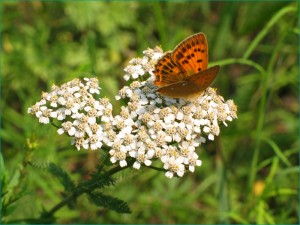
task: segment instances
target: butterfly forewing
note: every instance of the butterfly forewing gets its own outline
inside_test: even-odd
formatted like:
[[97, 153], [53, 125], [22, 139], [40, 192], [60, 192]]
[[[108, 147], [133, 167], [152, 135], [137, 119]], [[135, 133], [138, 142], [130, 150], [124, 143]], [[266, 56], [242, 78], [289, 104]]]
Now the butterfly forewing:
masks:
[[161, 58], [155, 66], [155, 70], [154, 71], [155, 75], [155, 79], [154, 84], [158, 86], [163, 86], [178, 82], [182, 80], [183, 78], [183, 73], [177, 65], [175, 64], [174, 63], [171, 58], [171, 52], [168, 52]]
[[203, 33], [200, 33], [193, 35], [182, 41], [174, 50], [172, 56], [172, 60], [182, 69], [186, 76], [190, 76], [191, 75], [207, 69], [208, 65], [208, 46], [206, 38], [204, 34]]

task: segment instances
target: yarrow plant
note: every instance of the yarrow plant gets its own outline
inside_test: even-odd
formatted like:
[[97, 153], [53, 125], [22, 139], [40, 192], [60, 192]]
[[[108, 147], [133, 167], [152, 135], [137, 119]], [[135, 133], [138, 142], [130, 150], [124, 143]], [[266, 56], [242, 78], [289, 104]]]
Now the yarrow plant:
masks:
[[209, 88], [200, 96], [190, 100], [170, 98], [163, 96], [156, 92], [157, 87], [153, 84], [154, 78], [153, 70], [156, 63], [164, 54], [161, 48], [145, 49], [143, 58], [133, 58], [125, 69], [124, 79], [131, 82], [129, 86], [122, 87], [115, 99], [126, 101], [126, 105], [122, 107], [119, 115], [112, 115], [113, 107], [108, 98], [99, 98], [101, 88], [97, 78], [84, 78], [83, 80], [75, 79], [58, 87], [54, 85], [50, 93], [42, 93], [41, 100], [28, 109], [28, 113], [37, 117], [40, 123], [46, 124], [51, 123], [58, 127], [57, 134], [66, 134], [72, 138], [72, 143], [78, 150], [83, 149], [97, 150], [105, 146], [110, 148], [108, 152], [111, 163], [117, 163], [122, 167], [128, 166], [128, 160], [134, 160], [133, 168], [140, 169], [142, 165], [149, 166], [156, 160], [160, 160], [166, 176], [171, 179], [174, 175], [181, 177], [188, 171], [194, 172], [196, 166], [201, 166], [202, 162], [196, 150], [200, 145], [208, 140], [213, 141], [220, 133], [220, 124], [225, 125], [237, 117], [237, 107], [232, 100], [225, 101], [223, 97], [217, 94], [215, 89]]

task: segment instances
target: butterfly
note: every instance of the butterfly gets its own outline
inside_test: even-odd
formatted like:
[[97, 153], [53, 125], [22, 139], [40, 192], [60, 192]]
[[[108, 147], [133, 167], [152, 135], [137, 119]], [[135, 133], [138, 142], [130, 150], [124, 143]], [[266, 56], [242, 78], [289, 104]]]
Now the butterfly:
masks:
[[198, 33], [188, 37], [176, 46], [174, 50], [166, 53], [157, 63], [154, 71], [155, 79], [154, 84], [159, 87], [156, 91], [163, 95], [173, 98], [182, 98], [187, 99], [199, 96], [201, 96], [206, 89], [214, 80], [219, 72], [220, 66], [215, 66], [208, 69], [208, 46], [205, 34], [203, 33]]

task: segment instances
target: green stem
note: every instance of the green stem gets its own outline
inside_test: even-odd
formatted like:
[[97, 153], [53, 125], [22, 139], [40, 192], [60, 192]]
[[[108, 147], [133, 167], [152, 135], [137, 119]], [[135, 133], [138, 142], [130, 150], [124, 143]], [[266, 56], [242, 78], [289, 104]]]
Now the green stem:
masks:
[[[74, 192], [60, 202], [56, 205], [49, 211], [46, 213], [44, 213], [42, 214], [40, 219], [43, 219], [44, 217], [48, 218], [46, 217], [52, 217], [56, 211], [57, 211], [61, 208], [66, 205], [74, 199], [75, 199], [80, 196], [80, 194], [78, 195], [77, 196], [76, 191], [74, 191]], [[82, 194], [85, 192], [80, 193]]]
[[153, 166], [151, 166], [151, 165], [146, 167], [151, 168], [154, 170], [165, 172], [166, 172], [166, 170], [162, 168], [160, 168]]
[[239, 64], [251, 66], [253, 67], [261, 73], [263, 73], [262, 74], [266, 72], [264, 68], [260, 65], [251, 60], [246, 59], [234, 58], [230, 58], [228, 59], [214, 62], [209, 66], [219, 65], [221, 66], [233, 64]]

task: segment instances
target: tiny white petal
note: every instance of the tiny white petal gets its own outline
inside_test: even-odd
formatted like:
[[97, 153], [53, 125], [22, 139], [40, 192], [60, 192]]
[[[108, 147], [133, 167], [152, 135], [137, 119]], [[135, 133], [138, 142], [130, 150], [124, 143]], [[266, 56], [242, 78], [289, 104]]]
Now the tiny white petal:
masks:
[[206, 126], [203, 128], [204, 133], [205, 132], [206, 133], [210, 132], [210, 128]]
[[178, 120], [182, 120], [184, 116], [185, 115], [181, 112], [178, 112], [176, 118]]
[[117, 161], [116, 157], [111, 157], [110, 160], [112, 163], [118, 162]]
[[51, 121], [50, 120], [48, 117], [40, 117], [39, 120], [40, 123], [47, 124]]
[[73, 126], [68, 132], [68, 133], [70, 136], [74, 136], [76, 132], [76, 130]]
[[88, 123], [91, 124], [95, 124], [96, 122], [96, 118], [94, 117], [89, 117], [88, 119]]
[[152, 158], [154, 156], [155, 152], [152, 148], [151, 150], [148, 150], [147, 153], [148, 158]]
[[201, 166], [202, 165], [202, 161], [201, 160], [197, 160], [196, 163], [197, 166]]
[[37, 111], [39, 112], [35, 112], [37, 113], [35, 114], [37, 118], [39, 118], [44, 114], [40, 111]]
[[189, 171], [194, 172], [195, 171], [195, 167], [191, 165], [189, 165]]
[[57, 131], [58, 134], [60, 135], [64, 133], [64, 129], [63, 128], [59, 128]]
[[133, 168], [138, 169], [140, 169], [141, 165], [140, 163], [136, 161], [133, 165]]
[[126, 160], [121, 160], [119, 164], [122, 168], [123, 167], [127, 166], [127, 164]]
[[51, 112], [50, 115], [50, 117], [55, 118], [57, 118], [57, 112]]
[[144, 163], [146, 166], [150, 166], [152, 163], [153, 162], [149, 160], [145, 160]]
[[137, 152], [135, 151], [130, 151], [129, 154], [132, 158], [136, 158], [137, 156]]
[[169, 171], [165, 173], [165, 176], [168, 178], [173, 178], [173, 172]]
[[184, 175], [184, 171], [181, 171], [181, 170], [177, 172], [177, 175], [181, 177]]
[[123, 79], [124, 77], [124, 80], [128, 81], [130, 79], [130, 75], [126, 74], [127, 75], [124, 75]]

